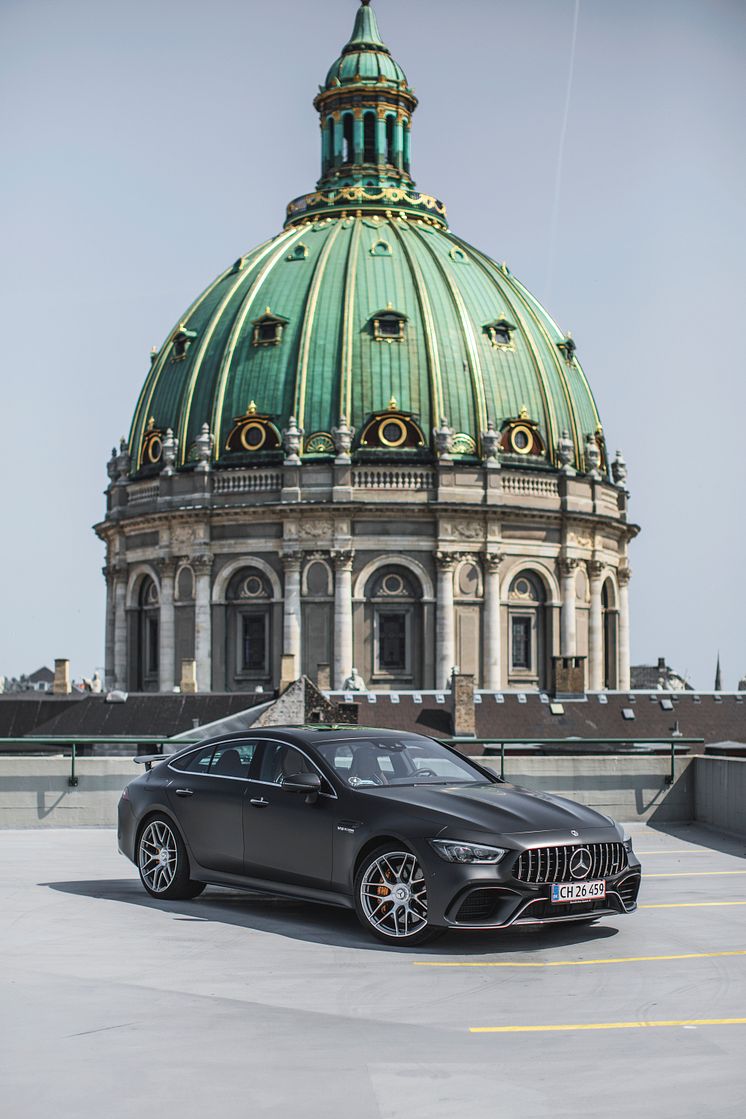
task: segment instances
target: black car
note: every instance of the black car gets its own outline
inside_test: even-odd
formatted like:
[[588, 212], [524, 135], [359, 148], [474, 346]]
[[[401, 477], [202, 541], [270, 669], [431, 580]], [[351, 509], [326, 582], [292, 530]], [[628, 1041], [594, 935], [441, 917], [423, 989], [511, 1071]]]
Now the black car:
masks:
[[564, 921], [590, 921], [635, 910], [641, 867], [622, 828], [600, 812], [560, 797], [514, 787], [450, 747], [423, 736], [375, 729], [314, 727], [270, 729], [226, 735], [166, 758], [148, 758], [146, 771], [126, 786], [119, 805], [119, 849], [138, 866], [143, 885], [152, 896], [163, 899], [194, 898], [208, 883], [269, 891], [355, 909], [364, 928], [384, 942], [419, 944], [443, 928], [480, 929]]

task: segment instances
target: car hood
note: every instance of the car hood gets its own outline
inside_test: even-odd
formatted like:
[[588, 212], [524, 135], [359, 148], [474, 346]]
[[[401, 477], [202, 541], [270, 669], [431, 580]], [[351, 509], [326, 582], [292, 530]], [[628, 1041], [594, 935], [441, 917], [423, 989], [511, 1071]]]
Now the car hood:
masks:
[[[465, 825], [493, 833], [506, 834], [586, 828], [610, 828], [610, 818], [588, 807], [556, 795], [529, 790], [521, 787], [501, 783], [470, 786], [402, 786], [385, 790], [365, 789], [366, 793], [381, 798], [395, 798], [400, 807], [408, 806], [421, 814], [435, 814], [446, 833], [454, 826]], [[452, 817], [452, 823], [444, 817]]]

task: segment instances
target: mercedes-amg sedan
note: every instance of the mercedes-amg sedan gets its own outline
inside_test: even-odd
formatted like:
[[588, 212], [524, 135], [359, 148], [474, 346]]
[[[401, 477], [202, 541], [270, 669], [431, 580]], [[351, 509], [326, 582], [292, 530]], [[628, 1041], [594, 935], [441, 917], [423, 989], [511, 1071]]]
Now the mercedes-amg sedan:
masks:
[[561, 797], [514, 787], [452, 748], [423, 736], [364, 728], [280, 727], [225, 736], [170, 756], [145, 759], [147, 770], [126, 786], [119, 805], [119, 849], [137, 865], [144, 888], [157, 899], [195, 898], [208, 884], [264, 890], [355, 909], [362, 926], [386, 943], [419, 944], [442, 929], [498, 929], [506, 926], [567, 921], [590, 921], [635, 910], [641, 867], [622, 828], [601, 813]]

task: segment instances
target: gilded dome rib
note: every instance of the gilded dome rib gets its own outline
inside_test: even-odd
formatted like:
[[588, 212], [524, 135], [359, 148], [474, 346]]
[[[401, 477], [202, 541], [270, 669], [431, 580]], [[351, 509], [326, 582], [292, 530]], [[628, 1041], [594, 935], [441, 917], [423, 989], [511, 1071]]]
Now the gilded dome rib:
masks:
[[[245, 296], [235, 320], [225, 349], [221, 361], [217, 382], [212, 413], [212, 424], [215, 437], [215, 454], [219, 456], [222, 421], [222, 412], [228, 375], [233, 355], [243, 327], [257, 293], [269, 274], [292, 241], [301, 238], [303, 231], [302, 227], [293, 227], [282, 234], [271, 243], [267, 250], [256, 259], [256, 263], [268, 256], [276, 246], [276, 251], [271, 255], [269, 260], [254, 278]], [[184, 430], [186, 433], [188, 414], [184, 420]], [[182, 446], [182, 454], [186, 454], [186, 448]]]
[[305, 419], [305, 399], [311, 341], [319, 295], [329, 257], [342, 226], [342, 222], [337, 222], [334, 229], [327, 238], [317, 260], [305, 306], [293, 396], [294, 402], [294, 412], [299, 427], [303, 430]]
[[362, 233], [362, 220], [356, 217], [351, 241], [346, 271], [343, 306], [340, 381], [340, 400], [347, 423], [351, 423], [353, 366], [354, 322], [357, 264]]

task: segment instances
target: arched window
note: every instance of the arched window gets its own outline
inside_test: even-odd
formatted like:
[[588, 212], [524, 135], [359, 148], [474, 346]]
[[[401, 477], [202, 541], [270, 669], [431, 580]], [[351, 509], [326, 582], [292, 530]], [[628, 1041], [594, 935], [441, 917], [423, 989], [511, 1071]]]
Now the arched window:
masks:
[[373, 112], [365, 112], [363, 119], [363, 139], [364, 145], [363, 162], [368, 163], [376, 163], [376, 114]]
[[136, 685], [139, 691], [157, 691], [159, 686], [159, 613], [160, 609], [158, 589], [153, 579], [146, 576], [141, 583], [138, 599], [137, 635], [137, 676]]
[[547, 676], [546, 603], [546, 592], [543, 582], [533, 572], [523, 571], [514, 577], [509, 589], [509, 675], [511, 684], [518, 686], [522, 684], [542, 688], [546, 686]]
[[264, 573], [255, 568], [248, 566], [235, 573], [229, 585], [227, 595], [228, 611], [229, 675], [238, 687], [253, 688], [270, 680], [272, 671], [271, 658], [271, 589]]
[[353, 162], [354, 154], [354, 123], [352, 114], [348, 113], [343, 116], [343, 163], [348, 164]]
[[388, 164], [395, 165], [395, 117], [389, 114], [386, 118], [386, 161]]
[[409, 570], [396, 565], [387, 565], [374, 573], [368, 581], [365, 588], [366, 610], [366, 632], [370, 634], [371, 662], [368, 672], [369, 679], [392, 686], [420, 687], [421, 607], [421, 588]]
[[335, 160], [335, 123], [333, 117], [329, 117], [326, 126], [326, 134], [327, 138], [325, 160], [324, 173], [328, 172], [333, 167]]
[[614, 587], [609, 578], [604, 583], [602, 589], [603, 643], [604, 688], [614, 690], [617, 686], [617, 638], [618, 616]]

